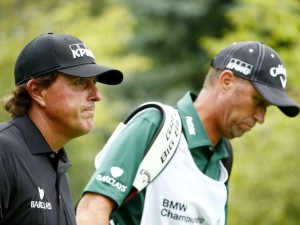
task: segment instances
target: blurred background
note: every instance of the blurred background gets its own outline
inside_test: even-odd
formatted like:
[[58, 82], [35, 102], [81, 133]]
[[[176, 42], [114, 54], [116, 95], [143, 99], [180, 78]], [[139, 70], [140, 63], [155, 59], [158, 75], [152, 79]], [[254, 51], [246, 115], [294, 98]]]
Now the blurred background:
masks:
[[[97, 63], [117, 68], [124, 72], [125, 81], [119, 86], [98, 85], [103, 99], [97, 106], [97, 114], [95, 120], [95, 126], [92, 132], [69, 143], [66, 148], [73, 165], [69, 172], [75, 204], [94, 170], [93, 160], [117, 124], [136, 106], [146, 101], [159, 101], [173, 105], [189, 90], [197, 93], [200, 89], [211, 59], [220, 49], [235, 41], [250, 40], [262, 41], [278, 51], [285, 63], [288, 73], [287, 92], [300, 104], [300, 36], [300, 0], [242, 0], [238, 1], [224, 0], [140, 0], [136, 1], [130, 0], [45, 0], [41, 1], [31, 0], [0, 0], [0, 71], [0, 98], [10, 94], [14, 87], [13, 69], [16, 58], [23, 47], [32, 39], [42, 33], [50, 32], [71, 34], [78, 37], [89, 46], [96, 58]], [[300, 152], [300, 117], [292, 118], [285, 117], [276, 107], [269, 107], [265, 123], [257, 126], [254, 130], [243, 137], [232, 141], [234, 149], [234, 163], [230, 187], [229, 212], [229, 225], [297, 225], [300, 220]], [[0, 114], [0, 122], [10, 119], [7, 114], [1, 107]]]

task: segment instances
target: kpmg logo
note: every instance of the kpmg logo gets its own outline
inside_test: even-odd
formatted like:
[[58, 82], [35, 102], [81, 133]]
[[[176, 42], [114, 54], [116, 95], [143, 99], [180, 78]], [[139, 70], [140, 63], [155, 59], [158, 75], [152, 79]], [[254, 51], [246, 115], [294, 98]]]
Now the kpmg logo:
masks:
[[281, 83], [283, 88], [287, 87], [286, 86], [287, 78], [286, 80], [287, 75], [286, 74], [286, 69], [282, 66], [284, 65], [278, 65], [278, 67], [272, 67], [270, 70], [270, 74], [272, 77], [276, 77], [279, 76], [280, 78]]
[[242, 73], [242, 74], [247, 76], [248, 75], [251, 73], [253, 66], [241, 60], [233, 58], [231, 58], [229, 62], [226, 66], [226, 68]]
[[95, 59], [95, 58], [92, 52], [88, 47], [88, 46], [82, 43], [77, 43], [79, 44], [75, 44], [69, 45], [70, 50], [71, 49], [73, 56], [74, 60], [76, 58], [86, 57], [84, 56], [88, 57], [91, 57]]

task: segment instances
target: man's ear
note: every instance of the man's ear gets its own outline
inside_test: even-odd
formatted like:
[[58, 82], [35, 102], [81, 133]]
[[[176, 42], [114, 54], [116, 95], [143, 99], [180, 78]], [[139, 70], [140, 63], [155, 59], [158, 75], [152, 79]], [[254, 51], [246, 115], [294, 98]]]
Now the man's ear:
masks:
[[27, 82], [27, 90], [29, 94], [33, 100], [35, 102], [41, 106], [43, 107], [47, 104], [45, 104], [44, 96], [45, 98], [44, 93], [45, 89], [40, 87], [34, 79], [32, 79]]
[[234, 84], [235, 77], [232, 71], [228, 70], [224, 70], [224, 72], [223, 70], [219, 77], [219, 82], [222, 92], [225, 92], [232, 88], [233, 82]]

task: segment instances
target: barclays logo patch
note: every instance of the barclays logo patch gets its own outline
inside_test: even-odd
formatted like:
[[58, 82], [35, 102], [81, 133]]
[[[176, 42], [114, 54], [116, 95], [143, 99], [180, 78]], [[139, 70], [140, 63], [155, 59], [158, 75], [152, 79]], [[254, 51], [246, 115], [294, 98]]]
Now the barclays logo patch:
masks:
[[30, 207], [34, 209], [41, 209], [52, 210], [52, 206], [50, 202], [42, 201], [44, 199], [45, 193], [43, 189], [39, 187], [38, 186], [38, 191], [40, 200], [31, 201], [30, 203]]

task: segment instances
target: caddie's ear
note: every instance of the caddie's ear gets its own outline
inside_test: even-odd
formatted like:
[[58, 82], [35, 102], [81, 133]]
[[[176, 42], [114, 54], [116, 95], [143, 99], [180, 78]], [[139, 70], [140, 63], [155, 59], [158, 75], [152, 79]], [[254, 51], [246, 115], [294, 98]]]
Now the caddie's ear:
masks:
[[44, 107], [46, 105], [44, 99], [44, 93], [45, 89], [40, 87], [37, 83], [37, 81], [33, 79], [32, 79], [27, 82], [27, 90], [29, 94], [33, 100], [35, 102], [41, 106]]
[[219, 77], [219, 82], [222, 92], [226, 92], [227, 91], [231, 88], [235, 80], [235, 76], [231, 70], [225, 70], [223, 71], [222, 71]]

